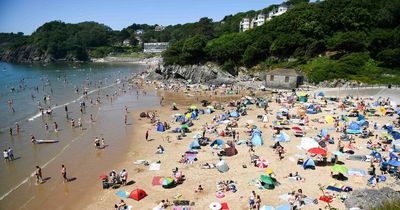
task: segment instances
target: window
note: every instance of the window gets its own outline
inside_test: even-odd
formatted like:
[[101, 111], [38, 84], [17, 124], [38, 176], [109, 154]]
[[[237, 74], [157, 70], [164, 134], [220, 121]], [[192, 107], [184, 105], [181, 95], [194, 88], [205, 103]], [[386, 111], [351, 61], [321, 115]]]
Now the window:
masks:
[[270, 81], [274, 81], [274, 75], [270, 75]]
[[289, 76], [285, 76], [285, 82], [288, 83], [289, 81]]

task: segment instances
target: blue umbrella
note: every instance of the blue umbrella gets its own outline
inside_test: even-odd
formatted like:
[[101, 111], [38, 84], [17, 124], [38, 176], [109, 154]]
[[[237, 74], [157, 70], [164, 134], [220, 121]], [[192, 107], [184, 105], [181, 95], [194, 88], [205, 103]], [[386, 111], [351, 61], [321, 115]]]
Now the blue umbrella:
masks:
[[400, 161], [394, 160], [389, 160], [388, 163], [389, 165], [399, 167], [400, 165]]

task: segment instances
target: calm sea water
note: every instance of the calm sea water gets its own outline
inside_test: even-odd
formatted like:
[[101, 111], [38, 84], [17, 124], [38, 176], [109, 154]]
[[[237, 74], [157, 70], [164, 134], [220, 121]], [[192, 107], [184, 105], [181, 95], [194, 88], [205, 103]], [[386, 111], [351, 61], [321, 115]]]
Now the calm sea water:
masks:
[[[124, 82], [133, 74], [144, 70], [147, 66], [131, 64], [113, 64], [63, 63], [44, 65], [19, 65], [4, 63], [0, 63], [1, 76], [0, 81], [0, 149], [3, 151], [9, 147], [13, 148], [16, 160], [10, 162], [0, 161], [0, 207], [18, 208], [23, 205], [27, 208], [37, 205], [42, 205], [45, 199], [59, 191], [57, 187], [52, 186], [54, 182], [52, 177], [49, 183], [38, 188], [34, 186], [33, 174], [36, 165], [42, 166], [45, 174], [53, 177], [58, 175], [60, 163], [68, 164], [69, 170], [73, 170], [78, 178], [77, 184], [84, 186], [89, 181], [84, 179], [91, 176], [89, 170], [81, 170], [81, 167], [93, 167], [93, 171], [99, 172], [110, 166], [105, 164], [100, 166], [97, 161], [105, 161], [126, 150], [128, 130], [122, 126], [126, 105], [130, 109], [151, 107], [157, 105], [157, 96], [153, 93], [138, 95], [135, 87], [128, 88]], [[120, 141], [105, 150], [101, 159], [93, 149], [93, 138], [97, 136], [104, 137], [109, 143], [111, 139]], [[34, 135], [38, 139], [58, 139], [60, 143], [35, 145], [30, 142], [30, 135]], [[41, 114], [38, 109], [39, 105], [54, 110], [52, 115]], [[83, 129], [75, 128], [70, 125], [71, 118], [77, 122], [81, 118], [83, 125]], [[87, 107], [84, 113], [80, 112], [80, 102], [85, 102]], [[15, 122], [20, 124], [20, 133], [16, 135]], [[54, 121], [59, 125], [58, 133], [54, 131]], [[68, 119], [64, 108], [66, 104], [68, 108]], [[9, 135], [9, 128], [13, 128], [13, 135]], [[97, 98], [101, 98], [101, 104], [96, 103]], [[46, 123], [50, 126], [47, 132], [45, 128]], [[90, 115], [92, 115], [95, 122], [91, 122]], [[88, 92], [87, 96], [83, 96], [83, 91]], [[108, 96], [115, 95], [112, 101]], [[51, 99], [44, 101], [44, 96]]]

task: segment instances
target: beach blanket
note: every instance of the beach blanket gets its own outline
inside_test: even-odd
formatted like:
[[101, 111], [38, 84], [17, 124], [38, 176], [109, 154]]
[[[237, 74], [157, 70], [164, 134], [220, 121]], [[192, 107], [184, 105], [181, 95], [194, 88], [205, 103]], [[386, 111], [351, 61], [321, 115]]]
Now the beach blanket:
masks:
[[161, 164], [159, 163], [151, 163], [149, 167], [149, 170], [152, 171], [160, 170], [160, 168]]
[[134, 164], [138, 165], [143, 164], [147, 162], [146, 160], [137, 160], [133, 162], [135, 163]]
[[186, 153], [185, 156], [187, 160], [186, 163], [188, 164], [192, 164], [193, 163], [195, 159], [197, 154], [190, 153]]
[[[306, 205], [313, 204], [315, 199], [310, 198], [306, 197], [304, 199], [303, 197], [304, 205]], [[279, 196], [280, 199], [286, 201], [288, 201], [290, 197], [290, 195], [288, 194], [283, 194]]]
[[175, 206], [174, 205], [173, 210], [192, 210], [192, 208], [187, 206]]
[[357, 169], [353, 168], [348, 170], [348, 175], [353, 176], [360, 176], [358, 177], [366, 176], [366, 172], [364, 170], [360, 169]]
[[122, 198], [128, 198], [130, 194], [130, 193], [126, 191], [120, 191], [116, 192], [116, 195]]
[[346, 158], [349, 160], [364, 161], [368, 160], [367, 159], [367, 156], [363, 155], [350, 155]]
[[325, 188], [328, 190], [339, 192], [347, 192], [352, 191], [352, 188], [350, 186], [346, 186], [338, 183], [331, 183], [330, 185]]
[[160, 179], [163, 177], [159, 176], [154, 176], [152, 181], [152, 185], [154, 186], [158, 185], [162, 185], [160, 183]]

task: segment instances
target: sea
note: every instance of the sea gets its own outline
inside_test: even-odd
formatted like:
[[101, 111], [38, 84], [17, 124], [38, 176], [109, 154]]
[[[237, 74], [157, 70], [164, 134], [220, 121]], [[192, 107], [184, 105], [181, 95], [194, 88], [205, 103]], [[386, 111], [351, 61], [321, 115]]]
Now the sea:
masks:
[[[11, 146], [15, 159], [11, 161], [0, 161], [0, 209], [68, 209], [68, 199], [75, 200], [77, 196], [81, 196], [86, 186], [96, 183], [91, 177], [104, 173], [113, 165], [112, 159], [118, 161], [118, 157], [128, 152], [126, 146], [129, 142], [131, 121], [129, 111], [147, 108], [156, 107], [159, 100], [155, 92], [144, 92], [135, 85], [128, 85], [127, 81], [135, 74], [146, 70], [146, 65], [113, 63], [64, 63], [42, 64], [12, 64], [0, 62], [0, 148], [2, 152]], [[71, 184], [67, 186], [61, 184], [60, 171], [61, 164], [65, 164], [71, 177]], [[36, 166], [41, 166], [45, 183], [37, 185], [35, 181], [34, 171]], [[97, 137], [105, 139], [107, 147], [100, 151], [94, 148], [93, 140]], [[41, 144], [32, 144], [31, 135], [36, 139], [51, 140], [57, 140], [57, 143]], [[128, 116], [128, 125], [124, 125], [125, 116]], [[62, 198], [65, 202], [53, 202]], [[82, 127], [78, 127], [78, 121], [82, 122]], [[76, 124], [72, 126], [72, 119]], [[46, 113], [51, 110], [51, 114]]]

